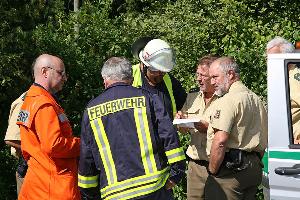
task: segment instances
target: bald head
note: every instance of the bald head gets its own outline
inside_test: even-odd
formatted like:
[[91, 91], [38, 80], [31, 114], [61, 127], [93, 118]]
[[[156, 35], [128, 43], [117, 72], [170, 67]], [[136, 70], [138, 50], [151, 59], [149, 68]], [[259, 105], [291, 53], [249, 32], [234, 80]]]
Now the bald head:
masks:
[[62, 60], [59, 58], [58, 57], [47, 54], [42, 54], [34, 61], [33, 68], [34, 77], [37, 77], [41, 75], [41, 69], [44, 67], [54, 67], [52, 66], [56, 63], [60, 63], [63, 64]]
[[66, 76], [65, 69], [63, 61], [59, 58], [55, 56], [47, 54], [42, 54], [37, 58], [33, 64], [33, 72], [35, 80], [35, 82], [41, 85], [47, 90], [52, 93], [55, 93], [62, 89], [63, 84], [66, 80]]

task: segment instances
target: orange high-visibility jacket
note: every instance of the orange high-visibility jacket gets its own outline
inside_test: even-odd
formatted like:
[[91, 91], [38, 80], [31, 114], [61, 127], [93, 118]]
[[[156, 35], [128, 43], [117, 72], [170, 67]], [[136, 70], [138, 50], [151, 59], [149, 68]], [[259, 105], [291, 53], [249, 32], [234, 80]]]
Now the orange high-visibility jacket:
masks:
[[78, 157], [80, 150], [79, 145], [80, 139], [73, 136], [71, 127], [68, 119], [63, 110], [50, 93], [40, 86], [35, 84], [30, 87], [19, 114], [17, 124], [20, 125], [21, 141], [21, 147], [24, 157], [28, 162], [29, 167], [23, 183], [19, 197], [20, 200], [75, 200], [80, 199], [80, 195], [77, 184]]

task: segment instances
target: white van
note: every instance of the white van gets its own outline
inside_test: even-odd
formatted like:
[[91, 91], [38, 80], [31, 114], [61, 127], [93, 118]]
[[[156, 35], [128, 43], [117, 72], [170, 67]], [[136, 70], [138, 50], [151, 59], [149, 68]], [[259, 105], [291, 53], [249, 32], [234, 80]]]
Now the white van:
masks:
[[264, 168], [263, 185], [268, 197], [264, 199], [281, 200], [300, 200], [300, 144], [294, 144], [291, 120], [290, 98], [289, 89], [289, 79], [288, 64], [295, 64], [300, 68], [300, 53], [294, 53], [292, 54], [269, 54], [267, 64], [268, 68], [267, 72], [268, 90], [268, 147], [263, 160], [265, 166]]

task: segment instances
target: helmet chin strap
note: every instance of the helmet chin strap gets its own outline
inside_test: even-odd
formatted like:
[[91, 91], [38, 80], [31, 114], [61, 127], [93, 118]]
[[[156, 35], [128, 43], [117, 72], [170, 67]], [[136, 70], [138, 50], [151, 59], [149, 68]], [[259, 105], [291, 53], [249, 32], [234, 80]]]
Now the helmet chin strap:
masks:
[[149, 80], [149, 76], [148, 78], [147, 73], [148, 67], [143, 63], [142, 62], [143, 67], [143, 71], [142, 71], [145, 77]]

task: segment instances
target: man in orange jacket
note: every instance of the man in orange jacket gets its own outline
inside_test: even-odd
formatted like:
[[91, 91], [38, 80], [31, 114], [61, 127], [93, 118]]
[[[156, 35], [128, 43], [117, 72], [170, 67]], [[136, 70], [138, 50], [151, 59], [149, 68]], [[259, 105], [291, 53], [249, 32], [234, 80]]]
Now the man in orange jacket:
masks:
[[69, 121], [60, 105], [58, 103], [54, 94], [61, 90], [67, 79], [65, 69], [63, 62], [60, 58], [47, 54], [43, 54], [37, 58], [33, 66], [35, 81], [28, 91], [17, 120], [17, 124], [20, 125], [21, 139], [21, 147], [24, 158], [28, 161], [28, 170], [21, 190], [19, 196], [19, 200], [62, 200], [75, 200], [80, 199], [79, 191], [77, 185], [77, 174], [80, 138], [73, 137], [71, 127]]

